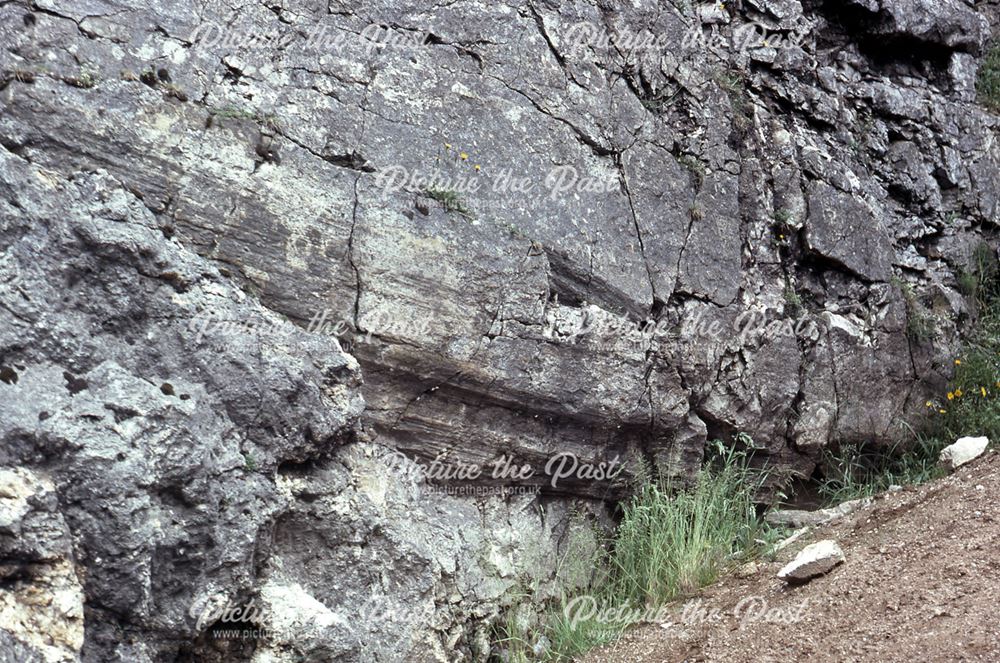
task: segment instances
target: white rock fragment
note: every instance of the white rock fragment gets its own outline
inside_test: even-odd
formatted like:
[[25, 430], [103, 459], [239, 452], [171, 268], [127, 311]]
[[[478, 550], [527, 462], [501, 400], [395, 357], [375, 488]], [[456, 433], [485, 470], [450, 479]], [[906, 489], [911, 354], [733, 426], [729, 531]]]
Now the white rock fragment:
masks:
[[797, 527], [815, 526], [829, 523], [852, 513], [871, 504], [872, 500], [868, 497], [844, 502], [837, 506], [813, 511], [790, 509], [769, 511], [765, 516], [765, 521], [771, 524]]
[[834, 540], [823, 540], [805, 547], [794, 560], [781, 569], [778, 573], [778, 578], [790, 583], [801, 583], [828, 572], [839, 564], [845, 561], [845, 557], [839, 545]]
[[793, 543], [803, 536], [809, 531], [809, 527], [802, 527], [786, 538], [774, 546], [773, 552], [777, 552], [785, 548]]
[[964, 437], [959, 439], [953, 444], [942, 450], [939, 459], [940, 464], [951, 470], [958, 468], [983, 454], [989, 443], [988, 437]]

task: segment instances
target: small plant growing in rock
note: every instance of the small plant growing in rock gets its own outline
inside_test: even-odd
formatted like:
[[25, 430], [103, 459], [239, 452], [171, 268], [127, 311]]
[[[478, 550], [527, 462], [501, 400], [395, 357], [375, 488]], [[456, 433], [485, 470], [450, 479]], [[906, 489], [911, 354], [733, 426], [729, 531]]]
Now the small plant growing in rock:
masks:
[[791, 224], [792, 218], [792, 214], [789, 210], [785, 209], [779, 209], [775, 211], [774, 218], [777, 223], [788, 228]]
[[694, 174], [696, 178], [698, 186], [700, 187], [704, 181], [706, 174], [706, 168], [703, 162], [692, 155], [687, 154], [683, 154], [676, 158], [678, 163], [686, 168]]
[[980, 102], [994, 113], [1000, 113], [1000, 44], [995, 44], [986, 56], [979, 70], [977, 85], [977, 90]]
[[936, 331], [936, 325], [933, 317], [920, 302], [911, 285], [897, 278], [893, 278], [891, 283], [899, 289], [904, 299], [907, 315], [906, 334], [910, 340], [919, 343], [925, 343], [933, 339]]
[[779, 210], [775, 215], [775, 219], [771, 226], [772, 240], [777, 247], [787, 247], [794, 232], [794, 227], [790, 224], [791, 214], [784, 210]]
[[733, 116], [733, 127], [743, 134], [750, 128], [753, 114], [753, 106], [747, 88], [747, 79], [743, 73], [734, 69], [718, 72], [715, 78], [720, 87], [726, 92], [730, 99]]
[[802, 298], [792, 285], [787, 285], [784, 291], [784, 298], [788, 311], [793, 318], [798, 318], [805, 310], [805, 306]]
[[89, 89], [94, 87], [97, 82], [97, 74], [87, 69], [81, 69], [79, 73], [75, 76], [68, 76], [63, 79], [65, 83], [83, 89]]
[[989, 245], [981, 242], [973, 249], [967, 266], [959, 272], [958, 277], [959, 286], [964, 295], [980, 309], [986, 302], [1000, 298], [1000, 264]]
[[456, 212], [469, 219], [474, 218], [471, 212], [466, 206], [457, 192], [452, 190], [435, 188], [427, 188], [423, 190], [423, 194], [429, 198], [438, 201], [447, 212]]
[[249, 472], [253, 472], [257, 470], [258, 464], [255, 458], [252, 454], [246, 453], [243, 454], [244, 460], [244, 469]]

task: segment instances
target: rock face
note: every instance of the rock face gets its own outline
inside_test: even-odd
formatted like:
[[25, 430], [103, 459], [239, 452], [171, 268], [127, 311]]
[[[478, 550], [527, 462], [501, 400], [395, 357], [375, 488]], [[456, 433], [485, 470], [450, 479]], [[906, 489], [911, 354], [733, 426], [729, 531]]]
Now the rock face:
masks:
[[59, 509], [54, 484], [29, 471], [20, 469], [0, 469], [0, 579], [4, 588], [0, 593], [0, 621], [4, 630], [0, 632], [0, 661], [77, 661], [84, 640], [84, 596], [77, 574], [71, 542], [71, 534]]
[[[480, 660], [498, 612], [521, 585], [556, 593], [555, 562], [575, 546], [593, 548], [591, 531], [638, 473], [689, 478], [700, 465], [705, 439], [748, 433], [761, 457], [792, 474], [809, 475], [829, 440], [893, 442], [948, 373], [959, 327], [974, 315], [958, 292], [957, 275], [1000, 220], [998, 118], [975, 104], [976, 68], [997, 21], [997, 5], [913, 0], [853, 0], [834, 10], [831, 3], [765, 0], [718, 4], [643, 2], [612, 10], [593, 2], [478, 5], [376, 2], [360, 7], [295, 0], [266, 4], [40, 0], [0, 5], [0, 341], [0, 468], [28, 470], [58, 498], [42, 511], [62, 520], [73, 546], [38, 560], [79, 570], [85, 599], [84, 659], [170, 661], [182, 655], [292, 660], [293, 655], [363, 660]], [[432, 463], [529, 467], [522, 494], [501, 498], [427, 494], [419, 475]], [[0, 635], [0, 645], [75, 652], [77, 624], [67, 615], [60, 642], [38, 642], [32, 626]], [[223, 642], [225, 607], [252, 601], [260, 635]], [[577, 465], [558, 482], [546, 468], [558, 453]], [[490, 475], [472, 482], [475, 489], [503, 488], [510, 480]], [[934, 323], [931, 336], [908, 333], [916, 316]]]
[[[212, 265], [167, 236], [141, 202], [104, 171], [62, 179], [2, 151], [0, 181], [6, 251], [0, 304], [11, 318], [0, 331], [3, 413], [0, 436], [0, 654], [18, 660], [159, 661], [188, 656], [200, 660], [286, 660], [331, 655], [336, 660], [444, 660], [484, 639], [508, 591], [526, 578], [535, 580], [543, 595], [589, 579], [590, 570], [565, 567], [554, 585], [555, 558], [589, 559], [596, 544], [589, 528], [573, 520], [568, 499], [539, 505], [532, 493], [482, 503], [430, 493], [410, 461], [382, 447], [355, 441], [362, 402], [358, 364], [329, 336], [306, 333], [234, 287]], [[256, 600], [261, 609], [226, 638], [226, 615]]]
[[788, 564], [778, 572], [778, 578], [793, 584], [806, 582], [811, 579], [828, 572], [841, 563], [845, 561], [845, 557], [839, 545], [834, 540], [823, 540], [807, 546]]
[[948, 469], [953, 470], [977, 458], [984, 453], [989, 443], [988, 437], [964, 437], [958, 439], [954, 444], [950, 445], [942, 450], [939, 457], [939, 462]]

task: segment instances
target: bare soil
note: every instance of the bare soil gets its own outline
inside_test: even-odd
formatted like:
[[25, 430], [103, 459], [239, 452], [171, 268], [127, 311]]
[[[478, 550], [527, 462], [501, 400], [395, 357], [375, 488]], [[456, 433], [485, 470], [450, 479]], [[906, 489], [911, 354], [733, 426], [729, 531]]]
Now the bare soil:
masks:
[[[675, 603], [666, 622], [636, 626], [615, 643], [591, 652], [581, 660], [587, 663], [702, 661], [748, 662], [831, 661], [1000, 661], [1000, 454], [991, 451], [946, 478], [921, 486], [883, 494], [870, 506], [838, 522], [814, 530], [771, 560], [761, 560], [756, 570], [744, 568], [689, 599]], [[824, 538], [839, 541], [847, 561], [825, 575], [798, 587], [787, 586], [774, 574], [805, 545]]]

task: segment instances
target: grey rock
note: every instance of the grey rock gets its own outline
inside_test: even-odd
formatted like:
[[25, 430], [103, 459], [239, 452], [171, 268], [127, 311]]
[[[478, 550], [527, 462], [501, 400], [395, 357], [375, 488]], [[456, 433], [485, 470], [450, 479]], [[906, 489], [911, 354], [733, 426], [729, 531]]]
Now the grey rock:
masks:
[[[67, 557], [60, 531], [72, 542], [72, 565], [85, 572], [86, 656], [98, 660], [232, 659], [262, 653], [353, 660], [469, 660], [490, 649], [487, 635], [519, 585], [558, 596], [554, 564], [575, 536], [588, 551], [593, 539], [570, 515], [580, 509], [601, 526], [650, 461], [661, 476], [690, 481], [701, 464], [705, 440], [746, 432], [767, 464], [809, 477], [829, 441], [898, 442], [944, 379], [968, 311], [956, 283], [971, 251], [1000, 219], [998, 119], [974, 103], [974, 77], [998, 7], [947, 0], [853, 0], [840, 11], [794, 0], [752, 0], [700, 12], [667, 3], [606, 9], [598, 3], [420, 7], [379, 0], [359, 9], [291, 0], [276, 5], [38, 1], [0, 6], [0, 305], [8, 315], [0, 329], [0, 466], [47, 474], [59, 500], [38, 512], [31, 554]], [[399, 452], [415, 467], [446, 454], [455, 462], [489, 464], [506, 454], [536, 470], [526, 486], [542, 495], [455, 497], [398, 472]], [[243, 648], [218, 641], [198, 618], [255, 598], [272, 634]], [[554, 486], [542, 470], [554, 454], [569, 452], [588, 465], [620, 460], [624, 470], [611, 481], [572, 477]], [[908, 307], [895, 276], [938, 318], [932, 342], [907, 338]], [[768, 44], [741, 44], [762, 29]]]
[[871, 209], [851, 195], [820, 182], [815, 182], [810, 186], [808, 199], [809, 215], [806, 226], [806, 242], [810, 249], [827, 258], [834, 260], [862, 278], [872, 281], [887, 281], [891, 275], [891, 241], [880, 220]]
[[877, 23], [873, 31], [879, 34], [892, 36], [903, 35], [924, 42], [978, 52], [990, 37], [990, 27], [986, 18], [959, 0], [849, 0], [846, 4], [856, 6], [875, 14]]

